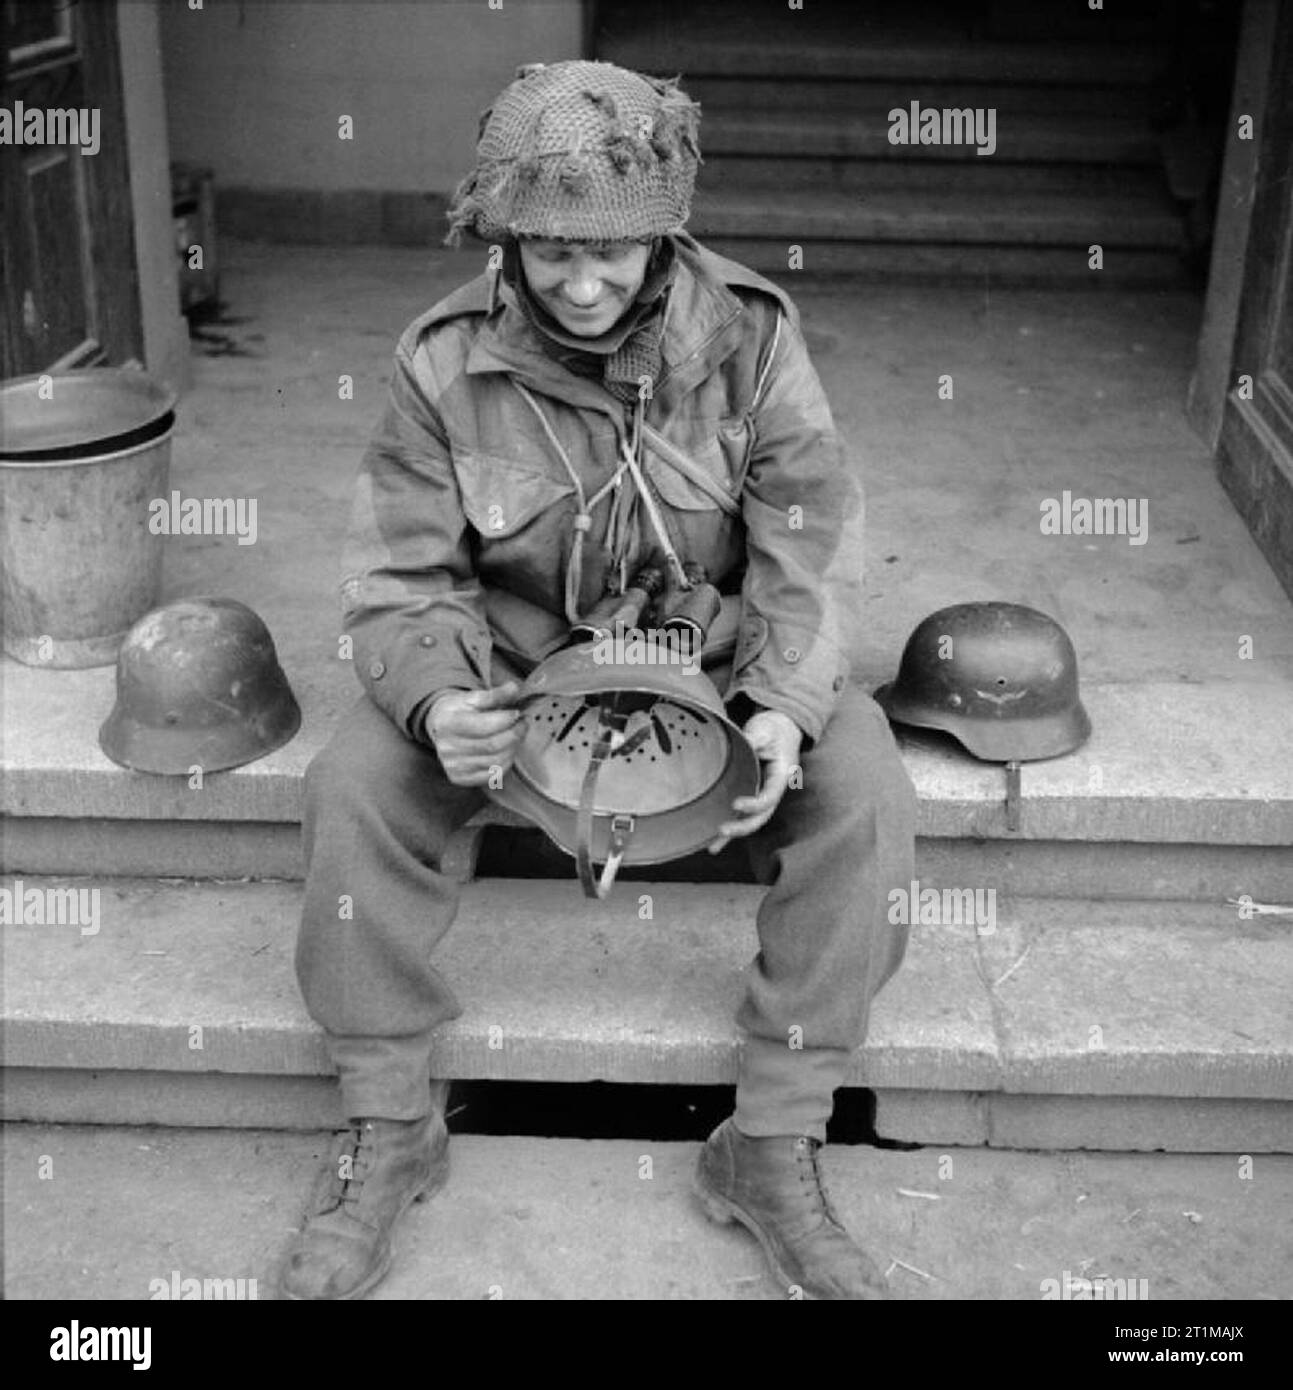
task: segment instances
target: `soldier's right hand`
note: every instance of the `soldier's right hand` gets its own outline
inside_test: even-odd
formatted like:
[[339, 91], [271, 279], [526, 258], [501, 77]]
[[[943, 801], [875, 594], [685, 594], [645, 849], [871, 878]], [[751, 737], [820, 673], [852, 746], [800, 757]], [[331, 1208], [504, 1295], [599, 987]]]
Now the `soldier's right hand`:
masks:
[[492, 774], [505, 772], [511, 765], [525, 733], [525, 721], [515, 702], [520, 688], [518, 681], [510, 681], [488, 690], [452, 691], [435, 700], [425, 718], [426, 733], [437, 752], [449, 782], [461, 786], [478, 786], [488, 784]]

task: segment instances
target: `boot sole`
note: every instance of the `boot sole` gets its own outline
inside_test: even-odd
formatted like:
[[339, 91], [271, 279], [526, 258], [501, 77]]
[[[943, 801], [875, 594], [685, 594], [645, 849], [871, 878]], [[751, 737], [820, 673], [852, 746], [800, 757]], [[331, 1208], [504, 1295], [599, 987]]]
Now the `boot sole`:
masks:
[[[370, 1275], [353, 1289], [330, 1300], [306, 1299], [283, 1288], [280, 1280], [280, 1293], [285, 1301], [354, 1301], [362, 1298], [379, 1284], [389, 1274], [393, 1261], [392, 1242], [388, 1239], [382, 1260]], [[411, 1206], [428, 1200], [437, 1194], [446, 1185], [449, 1175], [449, 1164], [447, 1153], [423, 1187], [413, 1192], [401, 1206], [391, 1226], [392, 1234]]]

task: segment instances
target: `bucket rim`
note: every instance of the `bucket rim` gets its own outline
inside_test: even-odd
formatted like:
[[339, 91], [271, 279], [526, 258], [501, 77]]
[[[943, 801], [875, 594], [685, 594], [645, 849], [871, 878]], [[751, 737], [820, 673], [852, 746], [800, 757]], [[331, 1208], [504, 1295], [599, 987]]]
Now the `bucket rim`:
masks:
[[177, 422], [173, 412], [168, 412], [146, 428], [111, 437], [103, 443], [119, 445], [108, 452], [89, 454], [83, 452], [69, 453], [65, 450], [50, 450], [20, 454], [6, 455], [0, 452], [0, 469], [25, 470], [84, 467], [108, 463], [145, 452], [169, 441]]
[[[56, 451], [68, 456], [63, 462], [76, 458], [93, 458], [120, 451], [127, 436], [140, 436], [155, 428], [161, 432], [158, 422], [168, 416], [173, 418], [179, 393], [140, 369], [120, 367], [90, 367], [57, 372], [37, 372], [0, 381], [0, 458], [7, 462], [49, 456]], [[38, 441], [33, 448], [27, 444], [31, 433], [14, 427], [13, 412], [20, 402], [29, 401], [34, 390], [46, 379], [52, 382], [56, 393], [60, 386], [67, 392], [87, 394], [93, 404], [95, 391], [114, 390], [124, 393], [135, 410], [133, 418], [127, 409], [108, 435], [95, 434], [92, 418], [82, 423], [74, 413], [49, 434], [53, 442]], [[11, 409], [2, 409], [7, 401]]]

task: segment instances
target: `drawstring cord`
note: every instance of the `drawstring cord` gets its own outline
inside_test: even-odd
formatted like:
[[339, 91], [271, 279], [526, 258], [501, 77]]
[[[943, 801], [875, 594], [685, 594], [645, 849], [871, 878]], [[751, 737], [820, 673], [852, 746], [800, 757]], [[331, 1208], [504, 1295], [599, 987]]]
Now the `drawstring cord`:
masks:
[[[627, 588], [630, 548], [635, 532], [636, 505], [639, 499], [645, 505], [651, 526], [678, 587], [689, 591], [692, 586], [666, 529], [662, 515], [640, 468], [645, 404], [640, 396], [636, 403], [630, 440], [622, 442], [620, 456], [613, 476], [589, 498], [566, 451], [537, 401], [521, 381], [512, 380], [538, 419], [548, 441], [563, 464], [577, 493], [578, 504], [571, 549], [565, 576], [565, 614], [572, 627], [581, 621], [578, 606], [583, 574], [583, 552], [585, 537], [592, 525], [592, 510], [606, 495], [613, 493], [606, 534], [606, 556], [609, 564], [618, 564], [621, 594]], [[635, 485], [633, 495], [625, 500], [622, 482], [627, 472]]]
[[642, 455], [642, 430], [645, 405], [640, 395], [635, 404], [632, 444], [624, 446], [623, 461], [631, 474], [637, 487], [637, 495], [645, 506], [654, 532], [677, 586], [684, 590], [690, 590], [692, 586], [681, 561], [672, 543], [652, 490], [648, 486], [642, 473], [639, 461]]
[[592, 523], [592, 510], [608, 493], [619, 488], [623, 472], [622, 463], [615, 473], [591, 498], [587, 497], [582, 483], [565, 450], [536, 400], [521, 382], [513, 382], [536, 416], [547, 438], [563, 464], [576, 491], [579, 507], [573, 523], [574, 530], [572, 546], [566, 569], [564, 603], [567, 620], [574, 627], [580, 620], [578, 609], [579, 595], [582, 582], [584, 541]]

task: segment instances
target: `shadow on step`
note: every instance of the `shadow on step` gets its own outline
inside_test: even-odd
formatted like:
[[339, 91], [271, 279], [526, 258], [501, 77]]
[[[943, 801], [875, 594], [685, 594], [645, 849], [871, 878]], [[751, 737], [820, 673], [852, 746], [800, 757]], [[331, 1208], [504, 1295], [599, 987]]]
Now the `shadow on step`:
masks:
[[[630, 1139], [659, 1142], [702, 1141], [733, 1109], [734, 1087], [721, 1086], [630, 1085], [596, 1082], [583, 1084], [527, 1082], [460, 1081], [453, 1084], [449, 1104], [449, 1127], [453, 1133], [614, 1140]], [[828, 1143], [907, 1149], [921, 1146], [879, 1139], [874, 1131], [875, 1097], [871, 1090], [850, 1088], [838, 1092], [835, 1112], [828, 1128]]]
[[[576, 879], [575, 862], [537, 830], [505, 826], [488, 826], [484, 835], [476, 872], [479, 878]], [[754, 883], [745, 846], [734, 843], [714, 857], [704, 851], [664, 864], [622, 868], [616, 877], [618, 882], [721, 882]]]

